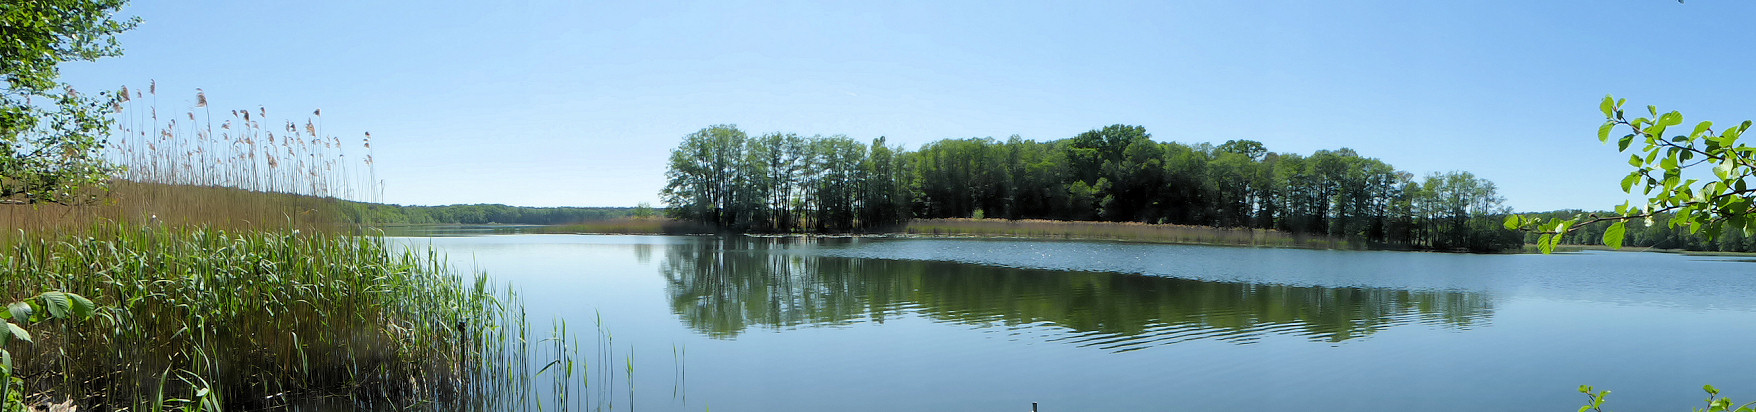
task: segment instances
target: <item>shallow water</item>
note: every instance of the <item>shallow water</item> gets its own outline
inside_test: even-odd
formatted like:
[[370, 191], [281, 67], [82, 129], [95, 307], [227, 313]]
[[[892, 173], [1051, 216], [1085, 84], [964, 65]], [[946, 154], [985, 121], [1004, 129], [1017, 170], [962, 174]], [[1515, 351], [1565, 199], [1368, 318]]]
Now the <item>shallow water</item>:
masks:
[[634, 410], [1026, 410], [1036, 401], [1042, 411], [1281, 409], [1332, 410], [1574, 410], [1585, 398], [1574, 390], [1582, 383], [1616, 391], [1609, 405], [1619, 410], [1683, 410], [1700, 404], [1702, 384], [1713, 383], [1737, 400], [1756, 396], [1748, 371], [1756, 354], [1756, 265], [1727, 258], [1604, 252], [1541, 256], [1299, 250], [1065, 241], [514, 235], [404, 239], [444, 250], [460, 268], [474, 267], [519, 288], [538, 334], [558, 316], [583, 338], [582, 356], [597, 371], [575, 400], [626, 409], [630, 398], [624, 366], [633, 351]]

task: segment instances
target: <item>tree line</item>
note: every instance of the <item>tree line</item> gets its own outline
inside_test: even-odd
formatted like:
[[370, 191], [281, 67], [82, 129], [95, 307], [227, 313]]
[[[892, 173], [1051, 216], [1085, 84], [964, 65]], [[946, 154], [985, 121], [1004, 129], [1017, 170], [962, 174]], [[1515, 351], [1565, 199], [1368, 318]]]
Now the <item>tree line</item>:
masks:
[[421, 206], [347, 202], [353, 205], [338, 208], [350, 221], [371, 224], [508, 224], [555, 225], [633, 217], [640, 214], [641, 208], [611, 207], [523, 207], [498, 204], [467, 204], [436, 206]]
[[666, 186], [660, 194], [671, 217], [703, 223], [730, 230], [760, 232], [840, 232], [882, 229], [908, 220], [911, 200], [907, 162], [902, 149], [887, 145], [881, 136], [869, 145], [841, 135], [804, 137], [794, 134], [772, 133], [752, 138], [732, 125], [715, 125], [685, 136], [682, 143], [671, 152]]
[[1343, 238], [1385, 248], [1493, 251], [1521, 246], [1522, 234], [1503, 229], [1497, 217], [1509, 212], [1493, 183], [1466, 172], [1434, 173], [1419, 179], [1378, 159], [1363, 156], [1350, 149], [1321, 150], [1309, 155], [1273, 152], [1254, 140], [1231, 140], [1218, 145], [1153, 141], [1143, 126], [1113, 125], [1053, 141], [982, 138], [938, 140], [911, 151], [887, 145], [882, 137], [867, 145], [843, 136], [811, 137], [774, 133], [752, 138], [732, 125], [716, 125], [691, 134], [672, 152], [663, 197], [673, 217], [714, 225], [728, 230], [765, 232], [877, 230], [916, 218], [979, 218], [1089, 220], [1275, 229], [1292, 233]]

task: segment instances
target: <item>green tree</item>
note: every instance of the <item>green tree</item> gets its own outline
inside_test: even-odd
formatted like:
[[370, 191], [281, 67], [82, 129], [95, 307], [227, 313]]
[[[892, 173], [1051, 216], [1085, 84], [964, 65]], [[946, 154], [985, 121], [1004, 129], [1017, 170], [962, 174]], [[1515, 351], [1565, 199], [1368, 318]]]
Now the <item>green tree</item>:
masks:
[[123, 0], [31, 0], [0, 3], [0, 75], [5, 89], [0, 92], [0, 203], [68, 203], [89, 198], [87, 188], [103, 186], [112, 168], [99, 157], [112, 122], [104, 113], [126, 97], [126, 92], [83, 95], [58, 80], [60, 64], [71, 61], [89, 61], [122, 54], [114, 35], [136, 27], [138, 18], [118, 19], [115, 14], [127, 1]]
[[644, 202], [639, 202], [631, 213], [631, 217], [643, 219], [654, 217], [657, 213], [650, 203], [642, 201]]
[[661, 192], [662, 201], [667, 204], [666, 212], [675, 218], [702, 222], [724, 227], [732, 227], [738, 224], [739, 206], [736, 190], [747, 136], [734, 125], [713, 125], [686, 136], [683, 142], [672, 151], [667, 172], [667, 185]]

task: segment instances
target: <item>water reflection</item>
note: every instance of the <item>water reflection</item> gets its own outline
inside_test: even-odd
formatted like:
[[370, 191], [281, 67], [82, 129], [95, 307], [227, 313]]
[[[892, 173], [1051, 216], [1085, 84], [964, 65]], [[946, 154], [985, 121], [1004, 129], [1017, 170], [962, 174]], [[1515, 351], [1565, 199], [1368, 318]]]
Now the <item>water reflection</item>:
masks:
[[661, 267], [673, 311], [690, 327], [711, 337], [732, 338], [752, 327], [780, 329], [883, 321], [913, 314], [940, 322], [1003, 330], [1016, 338], [1063, 342], [1115, 351], [1127, 351], [1193, 340], [1216, 340], [1248, 344], [1268, 334], [1302, 336], [1314, 341], [1337, 342], [1363, 337], [1396, 325], [1425, 324], [1464, 329], [1487, 320], [1492, 314], [1492, 300], [1485, 293], [1458, 291], [1421, 291], [1381, 288], [1289, 286], [1206, 281], [1124, 274], [1008, 268], [949, 262], [844, 258], [785, 252], [786, 244], [734, 238], [668, 246]]

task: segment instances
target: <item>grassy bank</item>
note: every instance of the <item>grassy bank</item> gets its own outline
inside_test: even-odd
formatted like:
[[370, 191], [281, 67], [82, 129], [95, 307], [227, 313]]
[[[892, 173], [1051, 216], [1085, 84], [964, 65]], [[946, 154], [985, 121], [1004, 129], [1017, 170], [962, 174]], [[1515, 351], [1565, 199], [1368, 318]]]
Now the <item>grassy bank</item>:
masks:
[[479, 276], [471, 282], [449, 271], [437, 255], [395, 251], [378, 238], [291, 230], [226, 231], [200, 228], [101, 223], [78, 236], [29, 233], [14, 241], [0, 260], [0, 292], [15, 300], [44, 291], [72, 292], [89, 298], [98, 305], [97, 315], [86, 321], [56, 320], [24, 325], [36, 338], [34, 343], [12, 341], [17, 383], [28, 404], [68, 400], [92, 410], [149, 409], [175, 399], [246, 408], [286, 405], [321, 397], [340, 397], [357, 402], [405, 405], [444, 401], [479, 389], [482, 372], [510, 367], [495, 357], [510, 340], [502, 336], [508, 313]]
[[349, 210], [355, 203], [337, 199], [282, 193], [260, 192], [228, 187], [182, 185], [114, 180], [100, 201], [75, 205], [44, 204], [30, 205], [0, 205], [0, 225], [13, 233], [0, 236], [10, 236], [21, 230], [28, 232], [80, 232], [89, 229], [97, 221], [123, 221], [178, 226], [204, 226], [234, 229], [256, 228], [273, 230], [298, 229], [309, 231], [329, 231], [350, 230], [353, 226]]
[[1330, 238], [1290, 235], [1279, 231], [1260, 229], [1234, 229], [1194, 226], [1113, 222], [980, 219], [917, 219], [908, 223], [902, 232], [912, 235], [958, 237], [1011, 237], [1032, 238], [1110, 240], [1188, 244], [1320, 248], [1351, 248], [1349, 242]]

